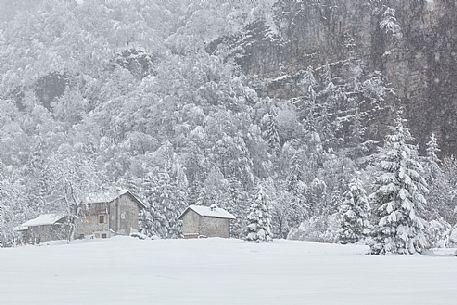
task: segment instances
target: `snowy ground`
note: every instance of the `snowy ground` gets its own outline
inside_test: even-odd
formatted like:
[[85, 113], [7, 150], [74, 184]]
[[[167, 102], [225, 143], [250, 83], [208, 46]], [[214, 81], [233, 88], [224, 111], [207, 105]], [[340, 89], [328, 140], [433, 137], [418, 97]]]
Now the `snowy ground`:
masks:
[[253, 244], [235, 240], [210, 239], [206, 240], [183, 240], [141, 241], [125, 237], [104, 240], [45, 246], [31, 246], [0, 250], [0, 304], [54, 305], [67, 304], [89, 305], [116, 304], [190, 304], [194, 305], [251, 304], [291, 305], [296, 304], [375, 305], [413, 304], [418, 305], [457, 304], [457, 257], [427, 256], [365, 256], [366, 247], [282, 241], [266, 244]]

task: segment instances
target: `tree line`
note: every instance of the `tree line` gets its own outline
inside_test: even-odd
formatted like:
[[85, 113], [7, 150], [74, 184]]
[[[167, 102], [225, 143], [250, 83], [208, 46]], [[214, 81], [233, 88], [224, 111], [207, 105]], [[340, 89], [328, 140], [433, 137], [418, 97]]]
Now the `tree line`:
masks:
[[[392, 87], [379, 72], [367, 70], [354, 56], [340, 63], [311, 67], [295, 75], [258, 80], [247, 77], [223, 48], [208, 54], [207, 44], [218, 37], [241, 31], [254, 20], [262, 20], [274, 31], [267, 2], [223, 1], [184, 1], [179, 5], [166, 1], [134, 1], [128, 6], [123, 1], [99, 2], [45, 1], [33, 12], [24, 11], [0, 27], [1, 89], [0, 104], [0, 230], [4, 244], [11, 244], [17, 238], [14, 227], [26, 220], [47, 212], [73, 213], [77, 205], [84, 204], [87, 194], [117, 187], [127, 188], [140, 197], [148, 207], [140, 216], [143, 234], [164, 238], [178, 238], [180, 234], [179, 214], [190, 204], [217, 204], [238, 217], [230, 229], [234, 237], [253, 239], [290, 238], [330, 242], [352, 242], [370, 237], [377, 252], [421, 252], [427, 240], [430, 245], [445, 245], [450, 228], [455, 224], [454, 202], [456, 162], [450, 156], [441, 161], [437, 141], [434, 137], [421, 157], [403, 120], [397, 116], [399, 102]], [[285, 85], [294, 82], [298, 91], [295, 98], [268, 97], [268, 88]], [[381, 245], [380, 240], [387, 240], [389, 245]], [[391, 227], [384, 230], [380, 222]]]

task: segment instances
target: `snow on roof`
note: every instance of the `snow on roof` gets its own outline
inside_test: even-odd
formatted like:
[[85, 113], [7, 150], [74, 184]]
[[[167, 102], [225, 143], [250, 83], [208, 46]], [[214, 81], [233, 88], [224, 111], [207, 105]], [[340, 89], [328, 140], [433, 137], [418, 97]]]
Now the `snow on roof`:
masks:
[[128, 190], [118, 190], [114, 191], [109, 191], [96, 193], [92, 193], [87, 195], [84, 201], [87, 204], [108, 203], [109, 203], [115, 200], [121, 196], [127, 194], [129, 194], [135, 198], [138, 203], [139, 204], [143, 207], [147, 207], [139, 199]]
[[114, 201], [114, 200], [129, 192], [126, 190], [118, 190], [114, 191], [108, 191], [104, 192], [92, 193], [88, 194], [85, 199], [85, 202], [89, 204], [92, 203], [106, 203]]
[[65, 215], [53, 214], [45, 214], [37, 217], [33, 219], [29, 220], [18, 227], [17, 226], [16, 230], [25, 230], [29, 228], [29, 227], [33, 227], [45, 225], [50, 225], [54, 224], [64, 217], [65, 217]]
[[224, 209], [216, 206], [215, 205], [209, 206], [211, 207], [200, 205], [191, 205], [180, 215], [179, 219], [180, 219], [189, 211], [187, 210], [192, 210], [199, 215], [203, 217], [225, 218], [231, 219], [235, 219], [235, 216], [234, 216]]

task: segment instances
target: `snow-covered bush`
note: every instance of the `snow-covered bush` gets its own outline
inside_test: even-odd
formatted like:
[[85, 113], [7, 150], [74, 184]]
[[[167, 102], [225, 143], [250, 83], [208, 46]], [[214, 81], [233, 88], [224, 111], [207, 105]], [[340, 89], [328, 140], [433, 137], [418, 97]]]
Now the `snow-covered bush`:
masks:
[[436, 248], [445, 248], [449, 246], [450, 240], [450, 235], [452, 230], [452, 226], [442, 218], [437, 220], [433, 220], [428, 223], [427, 230], [427, 239], [429, 242], [431, 247]]
[[136, 238], [141, 240], [145, 240], [150, 238], [146, 235], [139, 232], [132, 232], [130, 235], [130, 237]]
[[457, 247], [457, 225], [454, 227], [450, 233], [449, 238], [449, 247]]
[[291, 230], [287, 238], [287, 239], [291, 240], [295, 240], [317, 242], [325, 242], [332, 243], [337, 242], [338, 238], [338, 229], [340, 228], [341, 220], [341, 216], [337, 213], [327, 216], [320, 216], [312, 217], [301, 223], [300, 227], [295, 229]]

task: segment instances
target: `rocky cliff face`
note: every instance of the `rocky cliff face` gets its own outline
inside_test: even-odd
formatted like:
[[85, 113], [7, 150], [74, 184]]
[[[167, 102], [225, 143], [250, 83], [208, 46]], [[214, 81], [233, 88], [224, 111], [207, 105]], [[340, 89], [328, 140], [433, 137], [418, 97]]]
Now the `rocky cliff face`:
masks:
[[225, 37], [209, 46], [210, 50], [223, 42], [231, 46], [232, 55], [247, 74], [254, 79], [273, 80], [263, 93], [272, 97], [292, 98], [300, 94], [298, 78], [310, 65], [315, 70], [328, 62], [334, 75], [344, 77], [351, 73], [350, 68], [357, 64], [364, 72], [380, 71], [386, 81], [391, 83], [406, 110], [407, 117], [414, 136], [424, 145], [432, 131], [436, 133], [445, 154], [454, 154], [457, 149], [457, 0], [418, 0], [392, 1], [374, 0], [369, 1], [353, 0], [282, 0], [275, 5], [274, 16], [274, 23], [260, 22], [250, 25], [245, 32], [235, 37]]

